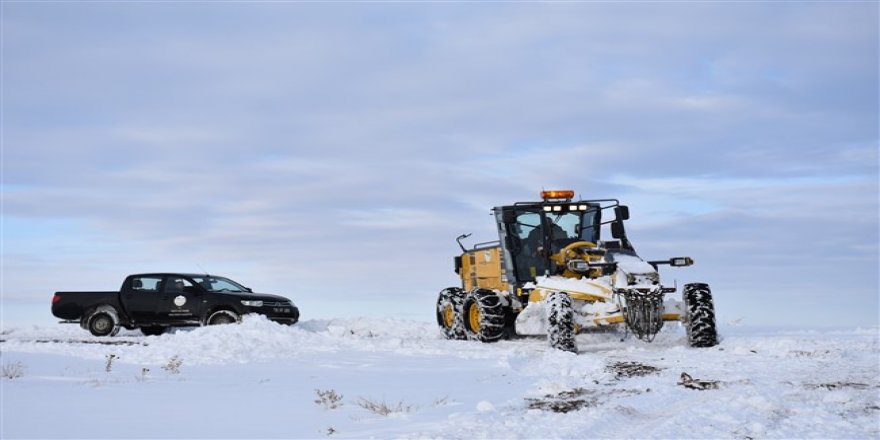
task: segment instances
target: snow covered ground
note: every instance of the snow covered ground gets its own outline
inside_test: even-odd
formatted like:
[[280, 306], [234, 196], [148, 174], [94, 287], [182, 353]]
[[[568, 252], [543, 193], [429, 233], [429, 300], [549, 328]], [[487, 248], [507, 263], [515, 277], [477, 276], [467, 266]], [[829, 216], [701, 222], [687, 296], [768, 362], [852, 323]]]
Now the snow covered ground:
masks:
[[550, 350], [543, 338], [526, 338], [490, 344], [443, 340], [433, 323], [385, 319], [307, 320], [289, 328], [255, 316], [248, 316], [242, 324], [183, 330], [153, 338], [127, 331], [114, 338], [94, 338], [76, 325], [20, 325], [2, 328], [0, 359], [3, 368], [1, 438], [661, 438], [880, 438], [880, 372], [877, 329], [838, 331], [763, 331], [741, 327], [722, 328], [722, 344], [710, 349], [686, 349], [683, 330], [671, 324], [650, 344], [612, 332], [578, 335], [579, 355]]

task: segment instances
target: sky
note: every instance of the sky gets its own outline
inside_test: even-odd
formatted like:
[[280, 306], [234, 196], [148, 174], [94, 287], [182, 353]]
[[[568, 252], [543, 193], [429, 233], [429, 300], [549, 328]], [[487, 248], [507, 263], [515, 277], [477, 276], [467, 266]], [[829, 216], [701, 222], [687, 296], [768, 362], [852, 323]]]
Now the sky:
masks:
[[666, 283], [708, 282], [713, 288], [719, 320], [730, 323], [791, 326], [876, 326], [880, 320], [878, 259], [878, 4], [874, 2], [662, 2], [590, 3], [346, 2], [2, 2], [2, 16], [2, 165], [2, 272], [0, 302], [45, 301], [57, 290], [114, 290], [128, 273], [155, 271], [208, 272], [227, 275], [256, 290], [290, 296], [308, 317], [385, 316], [431, 320], [437, 291], [460, 283], [452, 268], [458, 234], [473, 233], [470, 243], [497, 239], [490, 207], [538, 199], [541, 189], [573, 189], [583, 198], [617, 198], [630, 207], [629, 236], [644, 259], [693, 256], [695, 266], [662, 271]]

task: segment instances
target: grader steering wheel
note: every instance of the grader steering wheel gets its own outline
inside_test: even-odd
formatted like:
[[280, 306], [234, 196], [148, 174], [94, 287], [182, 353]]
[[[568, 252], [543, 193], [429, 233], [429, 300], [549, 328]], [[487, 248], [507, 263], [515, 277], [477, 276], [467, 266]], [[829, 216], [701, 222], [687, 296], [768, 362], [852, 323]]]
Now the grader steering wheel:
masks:
[[588, 251], [589, 249], [593, 249], [597, 247], [595, 243], [587, 241], [577, 241], [567, 245], [558, 252], [550, 257], [554, 262], [563, 267], [571, 260], [579, 257], [589, 262], [593, 256]]

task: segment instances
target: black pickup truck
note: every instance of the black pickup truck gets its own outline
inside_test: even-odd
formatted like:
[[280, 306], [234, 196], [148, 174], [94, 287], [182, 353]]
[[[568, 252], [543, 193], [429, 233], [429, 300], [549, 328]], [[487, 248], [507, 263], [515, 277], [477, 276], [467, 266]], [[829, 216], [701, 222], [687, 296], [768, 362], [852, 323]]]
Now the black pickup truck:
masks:
[[119, 292], [56, 292], [52, 300], [52, 314], [66, 322], [78, 323], [96, 336], [113, 336], [123, 327], [129, 329], [140, 328], [145, 335], [160, 335], [169, 327], [213, 325], [239, 322], [242, 315], [250, 313], [262, 314], [272, 321], [291, 325], [298, 321], [299, 311], [290, 299], [277, 295], [258, 294], [228, 278], [204, 274], [164, 273], [132, 274], [125, 279]]

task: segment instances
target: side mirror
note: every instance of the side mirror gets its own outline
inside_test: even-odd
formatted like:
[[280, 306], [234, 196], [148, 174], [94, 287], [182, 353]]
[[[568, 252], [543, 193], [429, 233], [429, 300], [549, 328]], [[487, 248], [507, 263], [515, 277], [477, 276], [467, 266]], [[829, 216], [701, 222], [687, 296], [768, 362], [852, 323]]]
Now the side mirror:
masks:
[[612, 237], [616, 239], [621, 239], [625, 238], [625, 230], [622, 221], [616, 221], [611, 224], [611, 229]]
[[245, 287], [246, 291], [250, 293], [253, 293], [253, 290], [251, 288]]
[[618, 221], [628, 220], [630, 218], [628, 206], [624, 205], [621, 205], [614, 208], [615, 214]]

